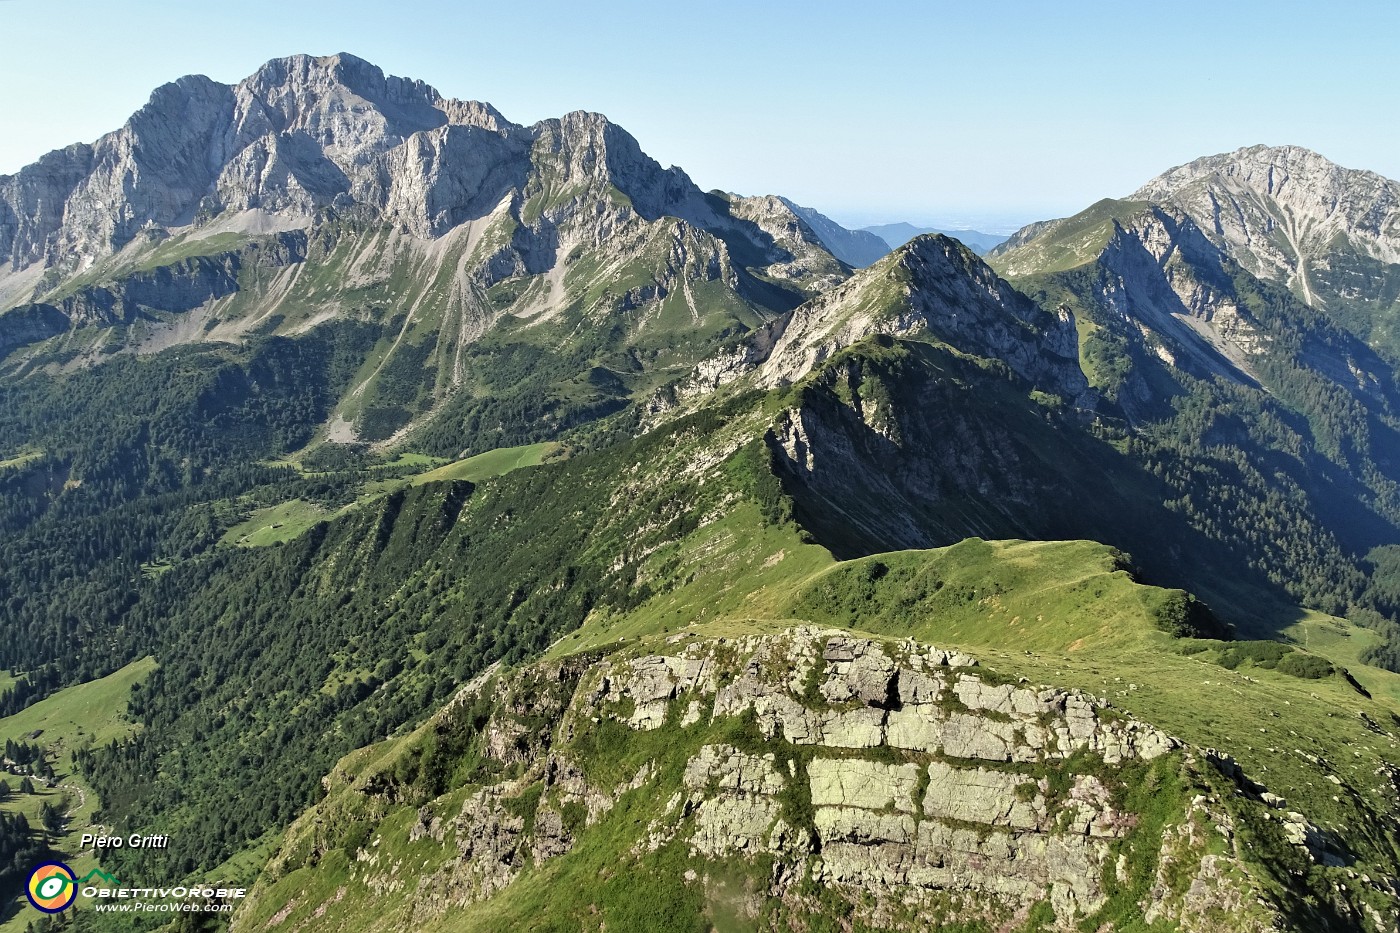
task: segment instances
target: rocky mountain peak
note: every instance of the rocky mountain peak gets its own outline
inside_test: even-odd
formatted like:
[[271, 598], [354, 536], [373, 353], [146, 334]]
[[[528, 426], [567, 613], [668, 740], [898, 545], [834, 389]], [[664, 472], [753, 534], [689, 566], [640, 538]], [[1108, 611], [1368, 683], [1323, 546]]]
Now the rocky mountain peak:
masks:
[[1254, 275], [1283, 283], [1310, 305], [1336, 314], [1353, 330], [1365, 337], [1376, 314], [1396, 313], [1392, 282], [1400, 271], [1400, 184], [1371, 171], [1345, 168], [1304, 147], [1259, 145], [1191, 161], [1157, 176], [1137, 191], [1134, 198], [1173, 204], [1185, 211], [1216, 244]]
[[682, 394], [700, 394], [754, 372], [758, 385], [773, 386], [797, 382], [843, 349], [876, 334], [944, 343], [958, 352], [1004, 362], [1018, 379], [1072, 401], [1087, 403], [1087, 383], [1077, 363], [1077, 335], [1072, 317], [1048, 313], [1002, 279], [976, 255], [953, 238], [936, 234], [917, 237], [887, 257], [759, 331], [740, 349], [702, 364]]
[[711, 219], [700, 192], [684, 171], [677, 167], [666, 169], [645, 153], [634, 136], [598, 112], [574, 111], [559, 118], [542, 121], [531, 128], [536, 137], [536, 152], [552, 155], [563, 176], [559, 185], [613, 186], [628, 196], [634, 209], [649, 221], [667, 213], [707, 226]]
[[343, 53], [324, 57], [300, 55], [269, 61], [237, 86], [240, 93], [257, 98], [282, 118], [284, 129], [303, 125], [309, 114], [330, 106], [343, 105], [359, 113], [371, 108], [413, 122], [434, 125], [447, 121], [439, 106], [444, 100], [436, 90], [422, 81], [386, 75], [379, 67], [352, 55]]
[[235, 150], [271, 135], [277, 142], [262, 144], [262, 149], [300, 147], [307, 158], [321, 155], [345, 172], [367, 164], [411, 135], [458, 121], [495, 130], [509, 124], [494, 108], [474, 102], [445, 101], [435, 89], [421, 81], [385, 75], [380, 68], [353, 56], [343, 54], [326, 57], [298, 56], [270, 61], [234, 89], [238, 102], [232, 129]]
[[[1305, 147], [1256, 145], [1229, 153], [1201, 158], [1155, 177], [1136, 192], [1134, 198], [1161, 201], [1190, 201], [1200, 196], [1191, 189], [1204, 188], [1219, 193], [1270, 199], [1294, 215], [1371, 238], [1394, 238], [1400, 235], [1400, 185], [1374, 172], [1346, 168]], [[1227, 222], [1223, 217], [1215, 224], [1223, 229]]]
[[[778, 197], [750, 216], [738, 201], [701, 192], [680, 167], [662, 168], [627, 131], [599, 113], [579, 111], [523, 128], [484, 103], [445, 99], [424, 82], [393, 77], [353, 55], [278, 58], [232, 87], [196, 75], [165, 86], [122, 128], [89, 147], [56, 154], [0, 184], [0, 281], [0, 309], [29, 307], [28, 317], [9, 317], [1, 345], [30, 346], [81, 322], [121, 328], [139, 313], [172, 314], [149, 348], [189, 340], [182, 317], [238, 290], [237, 269], [244, 261], [264, 268], [267, 277], [248, 287], [224, 328], [205, 326], [192, 339], [241, 339], [245, 312], [321, 321], [340, 314], [340, 282], [386, 306], [412, 305], [413, 347], [447, 339], [443, 320], [459, 321], [434, 403], [465, 382], [465, 349], [505, 314], [543, 323], [564, 314], [660, 319], [645, 307], [673, 306], [707, 334], [756, 327], [848, 277], [851, 273]], [[300, 290], [294, 267], [329, 251], [353, 275], [316, 294]], [[394, 402], [392, 420], [371, 416], [368, 438], [380, 440], [431, 403], [415, 398], [411, 408]], [[134, 282], [137, 271], [178, 265], [181, 295]], [[74, 297], [70, 286], [79, 272], [84, 294]], [[203, 258], [227, 274], [206, 276]], [[630, 284], [614, 292], [614, 278]]]
[[403, 135], [443, 125], [472, 125], [496, 131], [518, 128], [488, 103], [443, 98], [435, 88], [422, 81], [385, 74], [378, 66], [345, 52], [323, 57], [300, 55], [270, 61], [236, 87], [241, 96], [257, 98], [271, 112], [281, 116], [279, 132], [309, 127], [317, 115], [343, 110], [362, 117], [370, 112], [384, 115]]
[[983, 261], [957, 240], [942, 234], [927, 234], [916, 237], [894, 252], [900, 265], [919, 277], [941, 277], [953, 271], [959, 274], [970, 274], [978, 278], [996, 280], [996, 275]]
[[[272, 60], [232, 87], [198, 74], [160, 86], [124, 126], [88, 146], [76, 146], [48, 156], [14, 176], [0, 177], [0, 257], [14, 274], [39, 262], [61, 274], [85, 268], [126, 247], [143, 229], [154, 228], [159, 236], [218, 218], [259, 211], [257, 219], [227, 221], [224, 225], [287, 228], [307, 225], [319, 208], [362, 202], [382, 211], [395, 166], [406, 161], [388, 157], [415, 135], [458, 125], [502, 134], [525, 133], [487, 103], [445, 99], [425, 82], [387, 75], [375, 65], [345, 53], [329, 56], [298, 55]], [[28, 280], [0, 288], [14, 299], [35, 285]], [[442, 140], [426, 143], [428, 149], [444, 149]]]
[[1346, 168], [1307, 148], [1292, 145], [1270, 146], [1261, 144], [1202, 158], [1170, 169], [1143, 185], [1132, 197], [1144, 200], [1170, 201], [1194, 184], [1205, 182], [1228, 185], [1237, 189], [1271, 197], [1294, 206], [1343, 212], [1374, 233], [1379, 233], [1379, 215], [1369, 208], [1395, 206], [1398, 187], [1396, 183], [1370, 171]]

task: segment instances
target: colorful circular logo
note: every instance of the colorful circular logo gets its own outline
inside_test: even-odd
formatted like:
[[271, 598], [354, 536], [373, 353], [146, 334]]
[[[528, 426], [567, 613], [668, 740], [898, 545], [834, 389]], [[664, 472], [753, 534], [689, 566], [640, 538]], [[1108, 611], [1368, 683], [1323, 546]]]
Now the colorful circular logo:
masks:
[[68, 866], [60, 862], [47, 862], [36, 867], [30, 874], [26, 887], [26, 894], [30, 903], [39, 911], [52, 914], [61, 912], [72, 904], [78, 894], [78, 887], [75, 875]]

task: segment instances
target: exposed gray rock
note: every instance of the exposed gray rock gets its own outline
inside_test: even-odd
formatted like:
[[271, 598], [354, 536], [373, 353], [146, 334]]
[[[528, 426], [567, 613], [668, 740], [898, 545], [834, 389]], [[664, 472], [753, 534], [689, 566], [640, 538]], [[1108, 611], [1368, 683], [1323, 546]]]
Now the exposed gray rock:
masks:
[[991, 712], [1019, 718], [1031, 718], [1056, 711], [1058, 703], [1064, 697], [1060, 692], [1052, 690], [1036, 690], [1010, 685], [989, 685], [974, 677], [961, 677], [953, 684], [953, 692], [960, 702], [970, 710]]
[[1047, 816], [1047, 805], [1034, 780], [1015, 773], [953, 767], [941, 762], [933, 762], [928, 765], [929, 784], [923, 800], [923, 812], [929, 816], [1025, 830], [1039, 830], [1045, 827]]
[[1365, 277], [1338, 275], [1332, 266], [1345, 248], [1387, 265], [1400, 264], [1400, 183], [1370, 172], [1344, 168], [1311, 151], [1298, 146], [1255, 146], [1201, 159], [1173, 168], [1145, 184], [1132, 197], [1170, 203], [1181, 208], [1251, 273], [1286, 284], [1308, 303], [1321, 307], [1349, 298], [1372, 302], [1378, 309], [1395, 302]]
[[1048, 314], [1005, 282], [962, 245], [945, 237], [920, 237], [858, 275], [755, 333], [745, 346], [698, 370], [681, 394], [704, 393], [753, 371], [759, 386], [792, 384], [847, 346], [873, 334], [927, 335], [969, 354], [1002, 360], [1018, 378], [1077, 403], [1088, 404], [1092, 396], [1078, 361], [1078, 336], [1070, 316]]
[[1057, 915], [1068, 918], [1094, 909], [1103, 900], [1098, 873], [1107, 852], [1106, 844], [1081, 837], [1035, 834], [1014, 835], [998, 831], [972, 830], [930, 820], [918, 823], [912, 841], [906, 842], [902, 831], [908, 826], [888, 817], [878, 823], [829, 817], [818, 822], [823, 854], [813, 873], [822, 880], [863, 890], [912, 892], [919, 889], [943, 891], [973, 891], [1027, 904], [1043, 897], [1048, 890]]
[[819, 807], [827, 806], [881, 810], [891, 807], [902, 812], [912, 812], [914, 808], [914, 792], [918, 782], [918, 766], [913, 764], [891, 765], [857, 759], [833, 759], [817, 758], [808, 764], [812, 804]]
[[857, 700], [871, 706], [885, 707], [891, 704], [897, 667], [879, 646], [849, 639], [837, 638], [829, 641], [823, 655], [828, 662], [828, 676], [820, 691], [829, 702], [836, 703]]
[[941, 750], [951, 757], [992, 761], [1011, 761], [1017, 744], [1015, 725], [1010, 722], [988, 719], [972, 713], [952, 713], [945, 722], [941, 738]]
[[785, 782], [775, 769], [773, 753], [762, 756], [747, 755], [730, 746], [707, 745], [687, 764], [683, 783], [690, 790], [696, 828], [689, 843], [695, 851], [712, 857], [739, 852], [756, 852], [770, 847], [770, 834], [773, 838], [772, 847], [781, 848], [785, 841], [783, 827], [779, 826], [780, 804], [772, 797], [782, 791]]
[[629, 698], [634, 702], [634, 711], [628, 722], [635, 728], [654, 729], [663, 724], [669, 703], [676, 696], [710, 682], [713, 676], [712, 667], [705, 659], [692, 659], [658, 656], [651, 656], [630, 660], [626, 669], [604, 678], [601, 696], [614, 699]]
[[916, 820], [910, 813], [873, 813], [868, 810], [831, 805], [822, 807], [816, 812], [815, 823], [819, 838], [826, 842], [837, 840], [863, 846], [874, 846], [892, 843], [903, 846], [915, 842]]
[[[768, 867], [766, 897], [789, 904], [814, 881], [857, 903], [857, 916], [883, 923], [892, 908], [954, 919], [1023, 918], [1035, 903], [1050, 902], [1056, 928], [1069, 929], [1104, 903], [1106, 877], [1126, 884], [1125, 862], [1112, 863], [1113, 844], [1135, 826], [1138, 816], [1113, 807], [1119, 792], [1106, 755], [1137, 756], [1170, 748], [1172, 740], [1078, 692], [989, 682], [970, 665], [948, 666], [949, 653], [908, 641], [896, 645], [808, 627], [719, 641], [671, 639], [665, 655], [622, 651], [575, 669], [543, 667], [471, 684], [453, 703], [464, 702], [490, 687], [503, 701], [485, 731], [521, 739], [508, 724], [532, 710], [548, 709], [558, 722], [548, 758], [516, 760], [517, 777], [471, 793], [455, 813], [443, 807], [444, 798], [419, 808], [408, 839], [456, 846], [456, 857], [422, 883], [433, 889], [411, 908], [418, 923], [499, 892], [527, 867], [565, 856], [629, 794], [657, 795], [675, 779], [671, 764], [645, 763], [631, 779], [614, 787], [598, 787], [575, 761], [572, 737], [609, 719], [639, 732], [656, 727], [634, 709], [684, 698], [711, 712], [716, 739], [699, 745], [684, 762], [678, 787], [642, 810], [650, 815], [626, 851], [639, 858], [674, 845], [698, 858], [685, 883], [710, 885], [707, 873], [727, 859]], [[1183, 930], [1208, 933], [1222, 905], [1258, 904], [1257, 893], [1232, 857], [1204, 860], [1232, 831], [1230, 817], [1203, 796], [1165, 827], [1152, 917], [1185, 918]], [[357, 856], [357, 869], [377, 894], [404, 890], [402, 865], [384, 861], [373, 843]], [[1322, 863], [1335, 861], [1326, 835], [1297, 814], [1287, 814], [1286, 834]], [[1087, 751], [1101, 761], [1094, 771], [1059, 772], [1067, 755]], [[853, 721], [865, 721], [881, 748], [847, 741]], [[521, 816], [521, 796], [543, 782], [532, 822]], [[1265, 909], [1249, 912], [1240, 929], [1262, 933], [1271, 914]], [[879, 691], [859, 689], [888, 683], [892, 710], [864, 704]], [[560, 681], [578, 683], [561, 701], [541, 689]], [[581, 805], [583, 826], [571, 829], [563, 815]], [[1199, 882], [1183, 895], [1175, 879], [1192, 872]], [[750, 725], [769, 731], [761, 744]]]
[[539, 864], [567, 853], [572, 847], [574, 840], [572, 835], [564, 824], [562, 816], [558, 811], [546, 805], [542, 805], [536, 810], [532, 850], [535, 863]]
[[886, 725], [886, 739], [890, 746], [914, 751], [931, 751], [944, 746], [947, 723], [942, 708], [931, 706], [908, 706], [889, 713]]
[[[920, 706], [940, 703], [941, 698], [946, 681], [940, 673], [928, 673], [915, 667], [901, 670], [898, 679], [898, 700], [901, 706]], [[910, 660], [914, 663], [921, 659], [916, 656]]]
[[[129, 323], [138, 304], [164, 314], [188, 309], [191, 295], [204, 294], [203, 312], [238, 288], [245, 298], [224, 310], [246, 322], [167, 329], [165, 343], [240, 339], [251, 322], [299, 318], [289, 329], [364, 310], [342, 306], [343, 291], [382, 295], [405, 306], [411, 327], [419, 317], [433, 319], [439, 375], [431, 405], [458, 390], [464, 378], [462, 351], [506, 315], [542, 322], [568, 309], [600, 317], [645, 310], [669, 299], [699, 319], [719, 309], [746, 326], [767, 320], [851, 274], [779, 198], [747, 206], [702, 193], [679, 168], [664, 168], [645, 154], [635, 139], [600, 114], [576, 112], [527, 127], [513, 124], [487, 104], [446, 99], [423, 82], [394, 77], [351, 55], [276, 59], [234, 86], [192, 76], [159, 88], [125, 126], [90, 145], [52, 153], [13, 176], [0, 176], [0, 310], [43, 301], [64, 314], [78, 286], [120, 294], [140, 284], [127, 281], [162, 255], [153, 245], [171, 238], [187, 257], [216, 234], [252, 240], [294, 232], [310, 236], [317, 261], [334, 251], [345, 279], [329, 289], [287, 275], [181, 292], [176, 283], [118, 309], [100, 293], [76, 300], [110, 306], [97, 319], [74, 314], [65, 328], [49, 307], [0, 320], [0, 350], [24, 346], [88, 323]], [[638, 283], [619, 293], [609, 286], [623, 265], [636, 270]], [[740, 286], [752, 273], [780, 286], [758, 290]], [[640, 314], [628, 327], [658, 326], [655, 315]], [[512, 289], [488, 295], [487, 290], [512, 279]]]
[[683, 778], [685, 786], [695, 791], [717, 791], [739, 795], [775, 795], [783, 789], [785, 783], [774, 768], [775, 757], [772, 753], [762, 756], [747, 755], [728, 745], [706, 745], [701, 748], [699, 754], [688, 762]]

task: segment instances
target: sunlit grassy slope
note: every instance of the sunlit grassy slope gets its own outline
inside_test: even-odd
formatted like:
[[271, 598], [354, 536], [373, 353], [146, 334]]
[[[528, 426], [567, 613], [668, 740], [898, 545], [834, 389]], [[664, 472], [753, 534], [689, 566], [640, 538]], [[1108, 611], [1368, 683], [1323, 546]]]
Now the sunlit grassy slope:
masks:
[[130, 734], [132, 726], [123, 719], [131, 687], [146, 678], [157, 667], [154, 658], [146, 658], [132, 663], [101, 679], [65, 689], [14, 715], [0, 720], [0, 743], [7, 739], [18, 739], [37, 730], [43, 730], [42, 736], [35, 741], [68, 753], [89, 739], [92, 744], [106, 743]]
[[[1345, 665], [1373, 698], [1367, 698], [1338, 671], [1310, 680], [1246, 662], [1223, 667], [1227, 643], [1167, 635], [1182, 594], [1135, 583], [1116, 551], [1092, 542], [967, 541], [936, 550], [895, 552], [839, 563], [784, 525], [763, 524], [755, 512], [743, 507], [648, 558], [650, 579], [679, 585], [628, 613], [595, 614], [549, 650], [554, 658], [626, 647], [665, 653], [681, 631], [722, 638], [809, 624], [965, 649], [996, 675], [1085, 690], [1163, 728], [1193, 746], [1218, 748], [1236, 757], [1248, 774], [1351, 844], [1361, 856], [1358, 865], [1385, 856], [1387, 843], [1372, 827], [1380, 793], [1374, 774], [1379, 763], [1400, 760], [1393, 738], [1372, 729], [1367, 721], [1395, 730], [1397, 675], [1354, 665], [1346, 634], [1327, 642], [1317, 631], [1351, 629], [1345, 621], [1316, 617], [1301, 622], [1318, 654]], [[563, 893], [591, 878], [588, 899], [626, 915], [627, 896], [669, 896], [663, 879], [687, 866], [642, 859], [631, 887], [613, 882], [608, 866], [627, 861], [638, 823], [645, 826], [658, 802], [630, 795], [567, 856], [526, 871], [499, 896], [431, 921], [430, 930], [561, 929], [589, 905]], [[382, 808], [345, 778], [392, 772], [401, 758], [432, 753], [431, 725], [417, 732], [360, 750], [340, 762], [329, 797], [288, 833], [292, 849], [344, 820], [381, 863], [412, 865], [425, 876], [437, 870], [453, 852], [427, 839], [409, 840], [418, 812], [411, 806]], [[286, 904], [309, 929], [370, 930], [397, 907], [394, 898], [373, 894], [358, 880], [366, 874], [344, 850], [332, 849], [314, 866], [265, 880], [244, 921], [257, 929]], [[666, 743], [701, 740], [660, 730], [653, 744], [627, 753], [666, 755]], [[475, 787], [468, 785], [433, 803], [434, 812], [456, 813]], [[705, 913], [715, 906], [675, 902], [673, 910]], [[610, 762], [620, 774], [637, 762]], [[313, 913], [329, 902], [321, 924]], [[682, 922], [657, 929], [690, 929]]]
[[[25, 813], [36, 831], [40, 830], [39, 812], [45, 802], [67, 814], [64, 834], [53, 842], [53, 847], [80, 877], [98, 864], [93, 852], [78, 849], [81, 833], [92, 831], [99, 800], [71, 763], [73, 750], [89, 745], [99, 745], [130, 735], [135, 728], [125, 717], [131, 687], [147, 678], [157, 668], [154, 658], [144, 658], [98, 680], [70, 687], [12, 716], [0, 720], [0, 744], [9, 739], [41, 745], [50, 751], [58, 782], [52, 789], [35, 779], [36, 794], [24, 795], [17, 793], [22, 778], [12, 775], [0, 775], [11, 787], [12, 797], [0, 804], [0, 809]], [[20, 898], [0, 906], [0, 933], [18, 933], [42, 916]]]
[[266, 546], [295, 538], [319, 522], [328, 519], [333, 515], [312, 503], [299, 499], [295, 499], [255, 511], [246, 519], [228, 530], [223, 537], [223, 543], [249, 547]]
[[541, 443], [489, 451], [433, 469], [415, 476], [411, 481], [412, 485], [449, 480], [465, 480], [476, 482], [508, 473], [520, 468], [536, 466], [559, 450], [561, 445], [551, 442]]
[[[1370, 633], [1344, 620], [1312, 614], [1287, 629], [1301, 648], [1349, 671], [1368, 699], [1338, 670], [1319, 679], [1306, 679], [1245, 661], [1234, 670], [1221, 665], [1223, 642], [1171, 637], [1158, 622], [1170, 609], [1172, 591], [1136, 584], [1112, 549], [1092, 542], [965, 541], [942, 549], [890, 553], [836, 564], [819, 548], [756, 538], [741, 549], [724, 546], [734, 530], [716, 526], [698, 554], [709, 550], [733, 572], [708, 575], [621, 618], [596, 617], [552, 649], [555, 655], [616, 641], [693, 628], [705, 634], [731, 635], [807, 622], [968, 650], [1001, 674], [1090, 691], [1195, 745], [1229, 750], [1251, 774], [1337, 831], [1354, 833], [1361, 819], [1354, 800], [1375, 793], [1377, 759], [1400, 761], [1395, 740], [1370, 728], [1367, 720], [1400, 727], [1400, 675], [1356, 663], [1356, 655]], [[1308, 755], [1328, 760], [1340, 785], [1324, 779]]]
[[[417, 486], [428, 483], [455, 480], [478, 482], [504, 475], [518, 469], [535, 466], [557, 455], [562, 448], [554, 441], [488, 451], [465, 459], [443, 464], [440, 459], [405, 453], [382, 467], [389, 468], [423, 466], [429, 468], [413, 476], [367, 481], [360, 488], [361, 495], [357, 501], [336, 511], [331, 511], [299, 498], [255, 510], [245, 519], [224, 533], [222, 544], [249, 547], [261, 547], [288, 541], [301, 535], [319, 522], [328, 520], [407, 485]], [[301, 466], [293, 461], [279, 461], [281, 465]]]

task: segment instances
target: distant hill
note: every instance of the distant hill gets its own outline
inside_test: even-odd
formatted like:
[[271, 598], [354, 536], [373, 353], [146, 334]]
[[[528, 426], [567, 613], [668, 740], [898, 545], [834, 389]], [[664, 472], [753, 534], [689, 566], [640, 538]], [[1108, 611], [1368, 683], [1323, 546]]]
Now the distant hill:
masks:
[[956, 238], [979, 255], [983, 254], [1007, 240], [1007, 236], [982, 232], [968, 229], [943, 229], [918, 226], [905, 222], [864, 227], [861, 232], [868, 232], [882, 239], [893, 249], [898, 248], [917, 236], [927, 234], [942, 234]]

